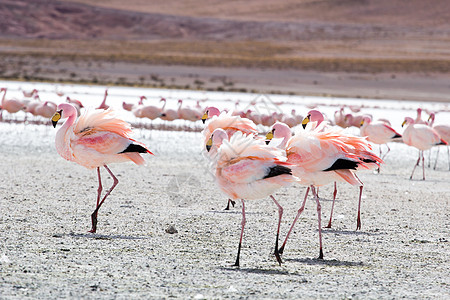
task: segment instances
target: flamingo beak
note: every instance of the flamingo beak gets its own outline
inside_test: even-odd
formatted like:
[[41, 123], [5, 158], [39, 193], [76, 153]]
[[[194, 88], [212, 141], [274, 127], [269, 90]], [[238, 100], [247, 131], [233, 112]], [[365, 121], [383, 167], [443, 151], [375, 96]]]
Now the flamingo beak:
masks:
[[269, 133], [268, 132], [266, 136], [266, 140], [265, 142], [267, 146], [273, 138], [273, 132], [271, 131]]
[[406, 120], [404, 120], [402, 124], [402, 126], [403, 128], [406, 123]]
[[302, 126], [304, 130], [305, 129], [308, 122], [309, 124], [310, 120], [309, 116], [308, 116], [304, 118], [302, 122]]
[[207, 141], [206, 146], [206, 150], [209, 152], [211, 150], [212, 144], [212, 137]]
[[360, 126], [361, 128], [364, 124], [364, 120], [362, 120], [360, 124]]
[[51, 119], [52, 121], [53, 127], [55, 128], [58, 122], [61, 118], [61, 116], [62, 110], [56, 112], [55, 113], [52, 117]]
[[203, 124], [205, 124], [205, 123], [208, 118], [208, 112], [205, 112], [202, 117], [201, 119]]

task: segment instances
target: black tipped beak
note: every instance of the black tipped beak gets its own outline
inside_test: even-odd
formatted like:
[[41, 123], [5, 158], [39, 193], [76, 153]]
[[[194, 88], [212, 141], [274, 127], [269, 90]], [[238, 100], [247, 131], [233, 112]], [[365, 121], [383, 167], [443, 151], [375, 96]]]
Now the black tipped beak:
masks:
[[305, 129], [307, 125], [308, 124], [302, 124], [303, 129]]
[[59, 121], [52, 121], [53, 127], [56, 128], [56, 126], [58, 122]]
[[206, 148], [208, 152], [209, 152], [212, 146], [208, 145], [206, 145]]
[[207, 119], [202, 119], [202, 123], [205, 124], [206, 120]]
[[271, 140], [267, 140], [265, 141], [266, 145], [269, 145], [270, 141]]

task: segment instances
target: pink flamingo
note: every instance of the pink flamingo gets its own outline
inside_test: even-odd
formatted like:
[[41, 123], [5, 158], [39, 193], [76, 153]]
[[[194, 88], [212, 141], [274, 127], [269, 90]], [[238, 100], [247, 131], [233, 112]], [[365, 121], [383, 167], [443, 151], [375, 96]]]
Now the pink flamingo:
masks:
[[[36, 107], [42, 104], [42, 103], [38, 94], [37, 93], [34, 97], [35, 100], [27, 103], [26, 106], [25, 112], [29, 113], [36, 116], [35, 111]], [[27, 119], [27, 115], [26, 114], [25, 120]]]
[[162, 112], [161, 108], [155, 106], [149, 105], [143, 105], [143, 100], [144, 100], [148, 99], [144, 96], [142, 96], [140, 102], [138, 103], [142, 105], [140, 108], [140, 114], [141, 118], [147, 118], [151, 120], [155, 120], [156, 118], [161, 117], [162, 113]]
[[423, 118], [421, 116], [422, 110], [421, 108], [417, 108], [417, 115], [415, 121], [414, 119], [414, 124], [423, 124], [427, 125], [427, 122], [421, 119]]
[[[126, 122], [116, 117], [111, 110], [101, 110], [87, 111], [77, 119], [77, 113], [76, 109], [73, 105], [66, 103], [62, 103], [57, 106], [57, 111], [52, 118], [53, 126], [56, 127], [57, 122], [61, 119], [68, 118], [57, 132], [55, 141], [57, 152], [65, 159], [79, 164], [89, 169], [97, 168], [97, 171], [99, 183], [96, 208], [91, 216], [92, 224], [92, 229], [89, 231], [95, 234], [97, 226], [97, 217], [98, 211], [102, 204], [118, 183], [118, 179], [114, 175], [106, 164], [132, 161], [138, 165], [143, 165], [145, 162], [140, 153], [147, 153], [152, 154], [145, 145], [130, 138], [132, 133], [131, 126]], [[102, 166], [106, 169], [113, 179], [113, 184], [101, 200], [102, 185], [101, 181], [100, 168]]]
[[[434, 124], [435, 118], [435, 114], [431, 113], [428, 120], [429, 126], [430, 126], [440, 135], [441, 139], [442, 139], [448, 143], [450, 142], [450, 125], [443, 124], [435, 125]], [[448, 145], [447, 148], [448, 158], [449, 168], [449, 172], [450, 170], [450, 148]], [[438, 146], [437, 151], [436, 158], [434, 166], [434, 169], [436, 169], [439, 153], [439, 148]]]
[[167, 121], [173, 121], [177, 119], [178, 119], [178, 113], [176, 110], [172, 109], [165, 109], [167, 100], [165, 98], [161, 98], [160, 102], [164, 102], [163, 106], [161, 109], [162, 112], [161, 119]]
[[385, 123], [380, 121], [372, 123], [372, 119], [368, 116], [365, 116], [361, 122], [360, 133], [361, 136], [366, 136], [368, 141], [379, 145], [380, 151], [380, 158], [382, 154], [381, 145], [385, 144], [388, 149], [382, 158], [383, 159], [389, 153], [390, 149], [387, 143], [393, 141], [402, 137], [402, 136], [391, 127]]
[[[207, 144], [211, 137], [213, 133], [216, 129], [220, 129], [224, 130], [227, 134], [227, 136], [231, 136], [237, 132], [242, 132], [248, 135], [257, 136], [258, 132], [254, 123], [250, 120], [246, 118], [242, 118], [239, 116], [233, 116], [229, 113], [222, 113], [215, 107], [207, 107], [202, 117], [202, 122], [205, 123], [208, 118], [211, 118], [207, 125], [202, 132], [204, 139], [204, 143], [205, 147], [211, 146]], [[230, 210], [230, 203], [234, 207], [235, 203], [232, 199], [228, 199], [227, 205], [225, 210]], [[217, 152], [215, 151], [209, 151], [207, 157], [213, 160]]]
[[346, 121], [345, 123], [344, 107], [341, 107], [339, 110], [334, 113], [334, 116], [335, 122], [334, 122], [336, 125], [341, 127], [344, 128], [348, 127]]
[[270, 196], [278, 208], [279, 216], [275, 246], [275, 256], [280, 266], [282, 262], [278, 249], [279, 233], [283, 211], [281, 206], [272, 195], [276, 190], [297, 180], [292, 174], [289, 164], [284, 161], [286, 159], [280, 150], [273, 147], [267, 146], [259, 141], [254, 139], [252, 135], [246, 136], [241, 132], [237, 132], [228, 140], [227, 133], [222, 129], [218, 129], [213, 132], [220, 131], [221, 143], [215, 163], [215, 179], [220, 189], [233, 200], [241, 199], [242, 203], [242, 214], [241, 231], [237, 257], [234, 266], [240, 266], [240, 254], [246, 220], [245, 215], [245, 207], [244, 200], [254, 200], [263, 198]]
[[178, 113], [179, 118], [185, 120], [194, 122], [201, 119], [203, 117], [202, 116], [201, 112], [198, 111], [189, 107], [182, 107], [183, 101], [182, 99], [178, 100], [178, 104], [179, 104], [177, 113]]
[[129, 103], [123, 102], [122, 105], [123, 109], [127, 111], [132, 111], [132, 109], [133, 109], [135, 105], [131, 103]]
[[66, 102], [67, 102], [73, 105], [77, 111], [77, 115], [80, 116], [81, 112], [81, 108], [85, 108], [80, 100], [72, 99], [68, 96], [66, 98]]
[[415, 120], [407, 116], [402, 124], [402, 127], [406, 125], [407, 126], [403, 133], [403, 140], [405, 144], [415, 147], [419, 150], [419, 156], [411, 174], [410, 179], [412, 179], [414, 172], [416, 168], [419, 164], [422, 158], [423, 174], [423, 180], [425, 180], [425, 169], [423, 151], [430, 149], [434, 146], [439, 145], [447, 145], [448, 143], [440, 138], [439, 134], [432, 128], [424, 124], [415, 124]]
[[[300, 129], [296, 131], [293, 137], [288, 126], [281, 123], [276, 123], [272, 129], [271, 135], [275, 138], [283, 138], [282, 142], [278, 147], [285, 150], [289, 162], [293, 164], [292, 169], [294, 176], [300, 178], [300, 184], [308, 186], [304, 200], [295, 218], [280, 250], [280, 254], [283, 253], [285, 245], [292, 230], [299, 216], [303, 212], [309, 190], [311, 189], [317, 205], [319, 236], [319, 259], [323, 258], [321, 230], [321, 207], [318, 196], [316, 192], [316, 187], [324, 185], [334, 181], [343, 181], [356, 186], [360, 186], [360, 191], [357, 221], [357, 229], [361, 229], [360, 212], [360, 208], [363, 184], [353, 171], [362, 168], [368, 169], [383, 161], [370, 151], [370, 146], [364, 138], [347, 135], [340, 131], [334, 128], [330, 128], [323, 130], [326, 124], [322, 123], [318, 126], [308, 126], [306, 130]], [[270, 139], [270, 135], [266, 138]]]
[[57, 105], [54, 103], [50, 101], [46, 101], [42, 103], [41, 103], [37, 106], [35, 108], [34, 114], [40, 116], [44, 117], [44, 118], [48, 119], [52, 117], [56, 111], [56, 109]]
[[108, 95], [108, 89], [105, 90], [104, 98], [100, 105], [96, 108], [99, 109], [105, 109], [105, 110], [109, 108], [110, 106], [106, 104], [106, 100]]
[[34, 95], [38, 93], [38, 90], [37, 89], [33, 89], [31, 92], [23, 91], [22, 92], [24, 96], [24, 97], [29, 98], [33, 97]]
[[1, 108], [0, 106], [1, 111], [6, 110], [8, 113], [13, 114], [26, 109], [26, 107], [22, 101], [15, 99], [5, 99], [6, 97], [7, 90], [6, 88], [2, 88], [1, 87], [0, 92], [4, 92], [1, 102]]

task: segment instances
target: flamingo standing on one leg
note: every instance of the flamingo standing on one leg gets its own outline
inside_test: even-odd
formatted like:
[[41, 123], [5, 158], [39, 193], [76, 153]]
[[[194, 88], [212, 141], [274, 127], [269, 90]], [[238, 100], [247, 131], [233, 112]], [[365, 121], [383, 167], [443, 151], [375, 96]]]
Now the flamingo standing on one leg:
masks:
[[[130, 125], [126, 122], [116, 117], [111, 110], [101, 110], [87, 111], [77, 119], [77, 113], [76, 109], [73, 105], [66, 103], [62, 103], [57, 106], [57, 111], [52, 118], [53, 126], [56, 127], [57, 122], [62, 118], [68, 118], [57, 132], [55, 141], [57, 152], [66, 160], [75, 162], [89, 169], [97, 168], [97, 171], [99, 183], [96, 208], [91, 216], [92, 226], [90, 232], [95, 233], [97, 226], [97, 217], [98, 211], [105, 200], [118, 183], [118, 180], [106, 164], [130, 161], [142, 166], [146, 162], [139, 153], [147, 153], [152, 154], [146, 146], [130, 138], [132, 131]], [[100, 201], [102, 189], [100, 170], [102, 166], [106, 169], [113, 179], [113, 184]]]
[[419, 156], [411, 174], [410, 179], [412, 179], [414, 172], [416, 168], [422, 159], [423, 173], [423, 180], [425, 180], [425, 171], [424, 158], [423, 151], [430, 149], [434, 146], [439, 145], [447, 145], [448, 143], [442, 139], [436, 131], [432, 128], [424, 124], [415, 124], [415, 120], [407, 116], [402, 124], [402, 127], [406, 125], [407, 126], [403, 133], [403, 140], [405, 144], [415, 147], [419, 150]]
[[237, 132], [228, 140], [227, 134], [224, 130], [219, 128], [214, 131], [212, 135], [219, 130], [222, 141], [215, 141], [216, 144], [220, 144], [214, 166], [214, 170], [216, 181], [220, 189], [232, 199], [241, 199], [242, 203], [242, 213], [241, 232], [236, 261], [234, 266], [240, 266], [240, 254], [242, 243], [244, 229], [246, 220], [245, 215], [245, 207], [244, 200], [254, 200], [263, 198], [270, 196], [278, 208], [279, 216], [274, 253], [280, 266], [282, 262], [278, 250], [278, 241], [283, 209], [272, 195], [276, 190], [297, 180], [293, 175], [288, 163], [284, 162], [285, 158], [280, 150], [276, 148], [268, 146], [255, 139], [252, 135], [246, 136], [241, 132]]
[[334, 128], [323, 130], [326, 124], [324, 122], [317, 127], [315, 124], [311, 125], [304, 130], [297, 130], [295, 135], [292, 137], [288, 126], [281, 123], [276, 123], [267, 137], [269, 139], [273, 137], [283, 139], [281, 143], [278, 147], [285, 150], [289, 162], [293, 164], [292, 169], [294, 176], [301, 179], [300, 183], [308, 186], [305, 198], [290, 229], [280, 250], [280, 255], [283, 251], [289, 236], [299, 216], [303, 212], [309, 190], [311, 189], [317, 206], [319, 233], [319, 259], [323, 258], [321, 231], [321, 208], [318, 196], [315, 187], [327, 184], [334, 181], [344, 181], [360, 187], [360, 194], [357, 221], [357, 229], [361, 229], [360, 214], [360, 207], [363, 184], [353, 171], [362, 168], [370, 169], [383, 161], [370, 151], [370, 146], [367, 141], [363, 138], [347, 135], [340, 131]]

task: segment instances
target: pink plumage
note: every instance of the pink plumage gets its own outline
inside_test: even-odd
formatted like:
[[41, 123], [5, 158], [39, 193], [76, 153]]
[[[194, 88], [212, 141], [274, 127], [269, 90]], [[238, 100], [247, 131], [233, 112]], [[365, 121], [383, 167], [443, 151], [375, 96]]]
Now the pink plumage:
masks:
[[[143, 144], [131, 139], [132, 130], [130, 125], [126, 122], [116, 117], [113, 111], [99, 109], [91, 111], [87, 110], [77, 119], [77, 109], [71, 104], [63, 103], [58, 105], [57, 110], [52, 119], [54, 127], [60, 118], [68, 118], [57, 132], [55, 142], [57, 151], [64, 159], [75, 162], [89, 169], [97, 168], [99, 183], [96, 208], [92, 215], [92, 228], [90, 232], [96, 232], [97, 217], [97, 213], [101, 205], [117, 184], [118, 180], [107, 166], [107, 164], [130, 161], [142, 166], [145, 162], [140, 153], [147, 153], [152, 154]], [[100, 171], [102, 165], [109, 172], [114, 181], [113, 185], [100, 202], [100, 198], [102, 189]]]

